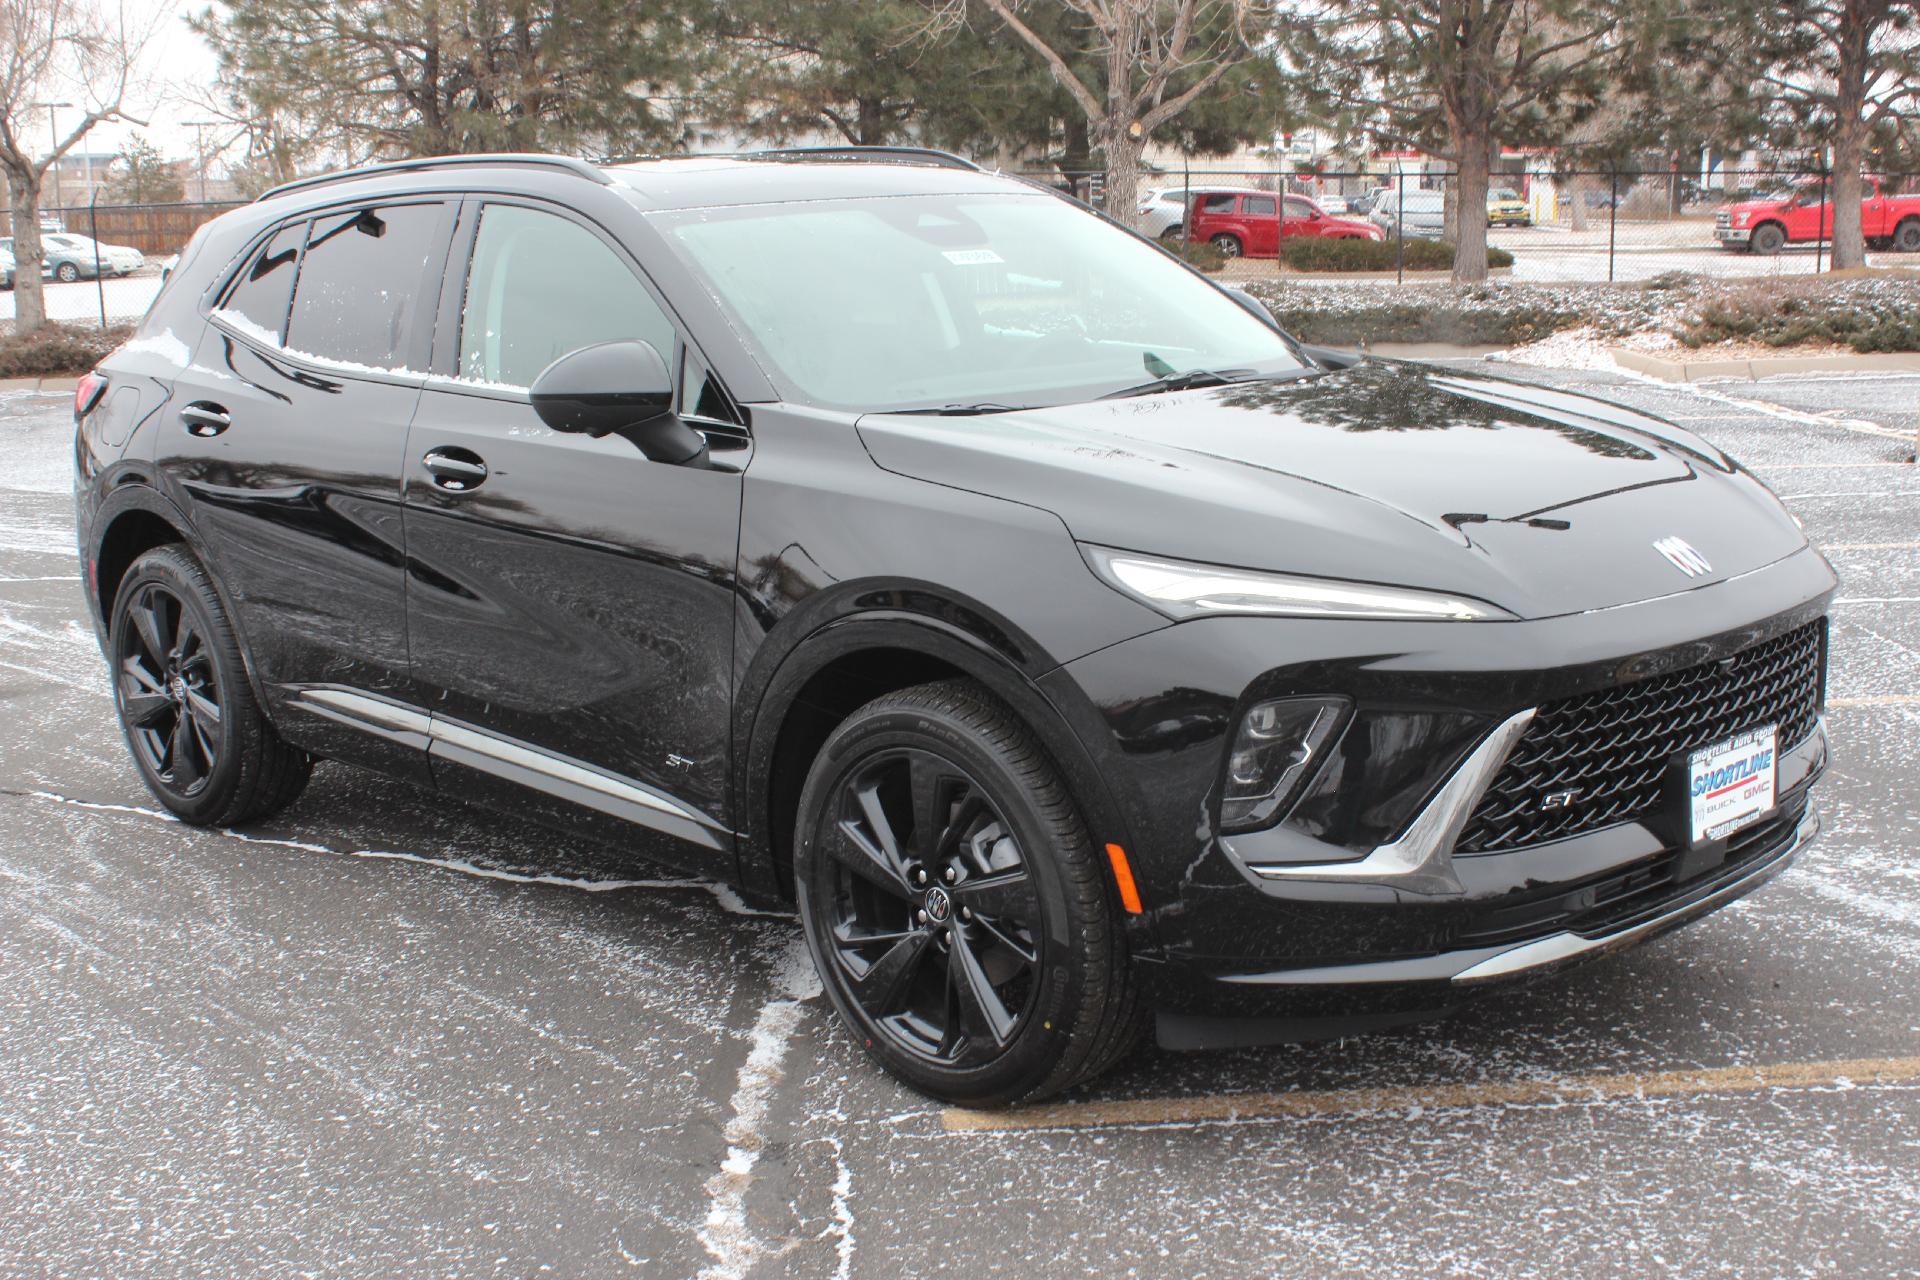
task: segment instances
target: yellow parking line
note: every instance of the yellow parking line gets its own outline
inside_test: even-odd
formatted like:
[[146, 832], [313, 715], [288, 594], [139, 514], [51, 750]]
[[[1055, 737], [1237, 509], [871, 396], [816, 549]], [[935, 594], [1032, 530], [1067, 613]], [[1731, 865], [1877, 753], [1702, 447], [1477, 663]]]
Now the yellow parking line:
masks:
[[1846, 698], [1827, 699], [1826, 708], [1837, 708], [1861, 706], [1874, 706], [1920, 704], [1920, 695], [1880, 695]]
[[1059, 1105], [992, 1112], [948, 1108], [942, 1112], [943, 1128], [955, 1134], [1091, 1128], [1156, 1126], [1323, 1117], [1424, 1109], [1583, 1102], [1826, 1087], [1841, 1084], [1893, 1084], [1920, 1081], [1920, 1057], [1841, 1060], [1642, 1073], [1588, 1075], [1552, 1080], [1359, 1089], [1318, 1092], [1232, 1094]]

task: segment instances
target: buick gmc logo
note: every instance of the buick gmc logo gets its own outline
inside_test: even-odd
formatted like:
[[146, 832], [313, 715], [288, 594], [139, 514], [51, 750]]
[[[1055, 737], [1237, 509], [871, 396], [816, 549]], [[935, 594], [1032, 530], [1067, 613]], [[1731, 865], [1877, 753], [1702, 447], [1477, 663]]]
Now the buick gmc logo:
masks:
[[1711, 565], [1703, 555], [1683, 539], [1671, 536], [1654, 541], [1652, 545], [1666, 560], [1688, 577], [1701, 576], [1711, 571]]

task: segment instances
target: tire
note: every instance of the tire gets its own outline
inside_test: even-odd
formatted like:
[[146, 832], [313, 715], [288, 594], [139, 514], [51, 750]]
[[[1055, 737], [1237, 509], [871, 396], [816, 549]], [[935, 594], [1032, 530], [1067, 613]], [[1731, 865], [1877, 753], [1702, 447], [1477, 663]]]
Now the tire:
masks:
[[258, 706], [222, 604], [201, 564], [178, 544], [156, 548], [139, 557], [123, 577], [110, 615], [109, 640], [116, 707], [129, 748], [147, 788], [168, 810], [190, 825], [231, 826], [269, 815], [293, 803], [306, 784], [314, 762], [308, 754], [283, 743]]
[[1184, 225], [1176, 224], [1161, 232], [1158, 239], [1164, 242], [1172, 242], [1184, 239]]
[[1211, 237], [1210, 243], [1221, 252], [1224, 257], [1236, 258], [1242, 255], [1243, 247], [1238, 237], [1224, 232]]
[[1770, 255], [1780, 252], [1786, 243], [1786, 235], [1784, 230], [1778, 223], [1764, 223], [1752, 231], [1749, 242], [1751, 252]]
[[72, 283], [79, 280], [80, 276], [78, 267], [73, 262], [61, 262], [56, 268], [54, 274], [57, 280], [64, 283]]
[[1908, 218], [1897, 226], [1892, 242], [1895, 249], [1901, 252], [1920, 252], [1920, 218]]
[[1011, 712], [974, 682], [953, 679], [879, 697], [853, 713], [831, 734], [811, 766], [800, 800], [795, 845], [795, 886], [806, 941], [842, 1023], [882, 1067], [909, 1086], [938, 1099], [975, 1107], [1001, 1106], [1053, 1095], [1107, 1068], [1138, 1040], [1143, 1018], [1106, 870], [1055, 766]]

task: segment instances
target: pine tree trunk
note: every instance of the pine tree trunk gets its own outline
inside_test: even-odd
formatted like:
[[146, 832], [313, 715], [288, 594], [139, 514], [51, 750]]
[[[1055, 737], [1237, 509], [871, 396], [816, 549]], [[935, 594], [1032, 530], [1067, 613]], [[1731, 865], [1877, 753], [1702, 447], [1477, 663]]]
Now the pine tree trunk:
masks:
[[15, 317], [14, 333], [19, 334], [31, 333], [44, 327], [47, 319], [42, 278], [44, 255], [39, 225], [40, 175], [27, 176], [16, 171], [9, 173], [10, 205], [13, 227], [13, 251], [16, 265], [14, 296]]
[[1867, 20], [1848, 5], [1848, 15], [1841, 34], [1833, 132], [1834, 168], [1831, 193], [1833, 270], [1857, 269], [1865, 266], [1861, 202], [1862, 182], [1860, 173], [1865, 126], [1864, 117], [1869, 60]]
[[1455, 282], [1468, 283], [1484, 282], [1488, 277], [1486, 203], [1489, 184], [1489, 161], [1490, 137], [1469, 130], [1458, 137], [1459, 165], [1456, 181], [1457, 239], [1452, 277]]

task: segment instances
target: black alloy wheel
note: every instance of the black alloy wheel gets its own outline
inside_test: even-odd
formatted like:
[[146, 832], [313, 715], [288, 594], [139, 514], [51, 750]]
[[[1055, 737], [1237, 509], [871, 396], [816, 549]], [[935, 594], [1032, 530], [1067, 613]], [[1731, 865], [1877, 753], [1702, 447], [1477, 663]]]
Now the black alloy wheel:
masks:
[[265, 816], [289, 805], [306, 785], [314, 762], [305, 752], [282, 741], [255, 701], [238, 645], [219, 596], [199, 562], [181, 545], [151, 549], [133, 562], [120, 582], [109, 618], [109, 647], [116, 707], [137, 768], [153, 796], [186, 823], [225, 825]]
[[157, 779], [182, 800], [191, 800], [204, 790], [225, 752], [222, 694], [206, 636], [194, 614], [169, 586], [153, 581], [140, 584], [125, 601], [115, 646], [116, 693], [126, 733], [144, 773]]
[[795, 885], [809, 949], [845, 1025], [882, 1065], [913, 1087], [948, 1101], [983, 1107], [1042, 1097], [1106, 1069], [1137, 1040], [1141, 1017], [1106, 875], [1056, 769], [1013, 714], [969, 681], [945, 681], [884, 696], [855, 712], [833, 732], [815, 760], [800, 800], [795, 856]]

